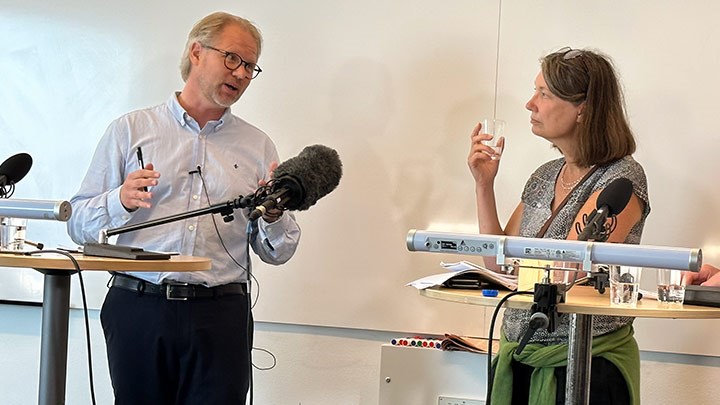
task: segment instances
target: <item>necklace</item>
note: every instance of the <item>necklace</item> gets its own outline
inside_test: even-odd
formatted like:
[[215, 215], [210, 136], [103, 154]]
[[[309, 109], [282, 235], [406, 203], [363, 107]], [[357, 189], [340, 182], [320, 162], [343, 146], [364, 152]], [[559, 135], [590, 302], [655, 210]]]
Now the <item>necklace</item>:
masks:
[[568, 164], [564, 164], [561, 170], [560, 177], [560, 184], [562, 189], [566, 191], [570, 191], [576, 187], [582, 179], [583, 177], [582, 175], [573, 181], [569, 182], [566, 182], [564, 177], [567, 165]]

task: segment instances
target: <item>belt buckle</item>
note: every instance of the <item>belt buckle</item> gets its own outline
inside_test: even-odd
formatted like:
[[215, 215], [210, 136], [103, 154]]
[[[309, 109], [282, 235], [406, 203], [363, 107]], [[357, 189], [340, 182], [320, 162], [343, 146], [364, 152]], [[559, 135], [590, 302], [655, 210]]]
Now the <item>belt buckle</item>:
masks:
[[187, 286], [190, 284], [188, 283], [170, 283], [166, 284], [166, 299], [168, 300], [187, 301], [189, 297], [176, 297], [172, 295], [172, 293], [173, 287], [182, 286]]

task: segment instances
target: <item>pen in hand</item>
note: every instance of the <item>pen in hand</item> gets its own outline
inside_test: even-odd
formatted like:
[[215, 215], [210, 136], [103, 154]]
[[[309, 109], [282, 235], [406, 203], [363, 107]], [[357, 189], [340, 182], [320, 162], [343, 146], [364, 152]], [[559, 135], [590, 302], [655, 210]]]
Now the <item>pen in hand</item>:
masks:
[[[138, 146], [137, 151], [137, 156], [140, 167], [143, 169], [145, 168], [141, 147]], [[148, 190], [148, 188], [146, 187], [142, 187], [143, 191], [147, 192]]]

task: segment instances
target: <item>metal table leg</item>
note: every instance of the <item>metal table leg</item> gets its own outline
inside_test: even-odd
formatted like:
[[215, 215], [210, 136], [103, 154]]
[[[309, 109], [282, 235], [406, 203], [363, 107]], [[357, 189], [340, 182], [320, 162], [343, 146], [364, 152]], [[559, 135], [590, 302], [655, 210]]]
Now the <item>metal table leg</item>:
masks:
[[591, 362], [592, 336], [592, 315], [580, 314], [572, 313], [570, 321], [570, 329], [568, 349], [568, 361], [566, 377], [566, 382], [565, 405], [589, 405]]
[[44, 274], [44, 283], [42, 321], [40, 369], [38, 405], [60, 405], [65, 404], [65, 397], [67, 364], [70, 288], [70, 277], [73, 272], [65, 271], [40, 270]]

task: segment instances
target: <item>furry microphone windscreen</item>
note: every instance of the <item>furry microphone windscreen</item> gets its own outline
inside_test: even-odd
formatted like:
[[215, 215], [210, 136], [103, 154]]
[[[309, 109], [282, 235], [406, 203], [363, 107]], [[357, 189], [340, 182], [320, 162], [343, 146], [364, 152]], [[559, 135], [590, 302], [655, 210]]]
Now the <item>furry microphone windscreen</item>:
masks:
[[298, 156], [289, 159], [278, 166], [272, 174], [277, 186], [281, 186], [286, 179], [299, 183], [303, 191], [300, 195], [296, 195], [284, 206], [291, 210], [306, 210], [337, 187], [342, 176], [342, 165], [338, 153], [333, 149], [323, 145], [312, 145], [304, 148]]

